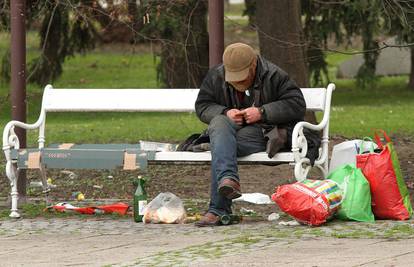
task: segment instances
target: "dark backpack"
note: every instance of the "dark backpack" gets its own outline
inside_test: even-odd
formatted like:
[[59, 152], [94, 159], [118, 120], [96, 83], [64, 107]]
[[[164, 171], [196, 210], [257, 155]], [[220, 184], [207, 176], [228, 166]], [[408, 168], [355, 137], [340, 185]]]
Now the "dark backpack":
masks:
[[207, 131], [207, 129], [200, 134], [193, 134], [190, 136], [183, 142], [177, 147], [177, 151], [186, 151], [197, 152], [206, 151], [210, 150], [210, 140]]

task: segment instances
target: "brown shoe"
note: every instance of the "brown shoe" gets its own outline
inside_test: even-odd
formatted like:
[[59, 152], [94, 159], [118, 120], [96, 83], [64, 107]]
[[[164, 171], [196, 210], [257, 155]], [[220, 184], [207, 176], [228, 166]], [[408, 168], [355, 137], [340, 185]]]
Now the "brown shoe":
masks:
[[239, 182], [238, 182], [233, 179], [229, 178], [223, 178], [220, 183], [218, 189], [219, 194], [220, 194], [228, 199], [233, 199], [237, 198], [241, 196], [241, 191]]
[[212, 226], [216, 226], [221, 225], [219, 216], [213, 213], [209, 212], [207, 212], [199, 221], [195, 222], [195, 226], [202, 227]]

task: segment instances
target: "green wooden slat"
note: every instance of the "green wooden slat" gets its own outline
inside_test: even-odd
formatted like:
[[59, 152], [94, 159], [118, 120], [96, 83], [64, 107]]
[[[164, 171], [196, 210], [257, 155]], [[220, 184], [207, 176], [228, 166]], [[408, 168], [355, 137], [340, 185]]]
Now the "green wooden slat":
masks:
[[[108, 169], [123, 168], [124, 152], [126, 151], [131, 154], [136, 154], [136, 160], [137, 166], [142, 170], [147, 169], [148, 159], [155, 159], [155, 152], [146, 152], [136, 149], [109, 149], [60, 149], [46, 148], [41, 150], [41, 161], [45, 166], [46, 168], [67, 169]], [[28, 154], [34, 152], [38, 152], [40, 149], [21, 149], [12, 151], [12, 159], [17, 161], [18, 168], [23, 169], [28, 169]]]
[[42, 163], [48, 168], [57, 168], [80, 169], [113, 169], [119, 167], [123, 165], [124, 151], [118, 150], [112, 150], [108, 151], [102, 150], [85, 150], [71, 149], [67, 150], [57, 149], [47, 149], [43, 151], [41, 158], [42, 158]]

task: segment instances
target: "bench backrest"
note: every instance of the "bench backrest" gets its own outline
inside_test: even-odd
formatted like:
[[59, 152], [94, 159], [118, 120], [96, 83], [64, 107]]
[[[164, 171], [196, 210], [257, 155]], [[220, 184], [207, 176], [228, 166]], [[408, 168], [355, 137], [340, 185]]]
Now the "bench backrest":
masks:
[[[130, 111], [153, 112], [190, 112], [194, 111], [194, 104], [198, 95], [199, 89], [55, 89], [49, 84], [45, 89], [43, 97], [42, 106], [43, 110], [47, 112], [72, 111], [113, 111], [126, 112]], [[324, 111], [326, 107], [326, 88], [303, 88], [302, 90], [307, 106], [307, 110], [318, 111]]]

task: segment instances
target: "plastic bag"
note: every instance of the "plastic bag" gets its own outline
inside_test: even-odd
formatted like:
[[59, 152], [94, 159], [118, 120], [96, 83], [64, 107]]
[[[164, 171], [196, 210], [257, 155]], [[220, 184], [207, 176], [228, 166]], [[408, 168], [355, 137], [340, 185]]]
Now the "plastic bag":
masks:
[[366, 222], [373, 222], [375, 219], [371, 207], [371, 197], [370, 186], [367, 180], [362, 173], [361, 170], [356, 168], [354, 164], [347, 164], [338, 168], [326, 178], [337, 182], [343, 193], [343, 198], [341, 206], [337, 212], [336, 217], [343, 220], [352, 220]]
[[261, 193], [244, 193], [238, 198], [232, 200], [235, 201], [243, 201], [255, 204], [271, 204], [273, 203], [268, 195]]
[[378, 153], [373, 151], [367, 154], [361, 154], [357, 155], [357, 167], [361, 169], [364, 175], [369, 182], [372, 196], [372, 210], [376, 218], [383, 219], [388, 219], [405, 220], [410, 218], [412, 214], [412, 209], [408, 191], [401, 173], [399, 161], [391, 140], [383, 130], [382, 132], [387, 142], [384, 146], [379, 137], [376, 133], [375, 137], [378, 147], [382, 150]]
[[150, 202], [145, 209], [143, 219], [143, 223], [169, 223], [167, 224], [176, 223], [183, 223], [186, 218], [186, 212], [183, 204], [180, 198], [169, 192], [161, 193]]
[[356, 165], [356, 155], [360, 153], [364, 153], [365, 151], [369, 151], [369, 148], [375, 149], [378, 146], [370, 140], [369, 141], [365, 141], [358, 139], [354, 140], [346, 141], [333, 146], [333, 148], [330, 162], [329, 163], [329, 171], [331, 172], [342, 166], [346, 164], [352, 164]]
[[275, 201], [281, 210], [295, 218], [299, 222], [315, 226], [321, 225], [333, 216], [341, 203], [342, 198], [342, 194], [340, 189], [336, 182], [329, 180], [304, 180], [304, 181], [286, 185], [279, 186], [276, 191], [272, 196], [272, 200]]
[[105, 214], [116, 213], [120, 215], [124, 215], [127, 214], [127, 213], [129, 206], [128, 204], [120, 202], [121, 203], [116, 203], [107, 205], [97, 206], [77, 207], [65, 202], [61, 202], [56, 204], [52, 206], [47, 207], [45, 210], [55, 210], [61, 212], [76, 212], [78, 213], [91, 215], [96, 214]]

